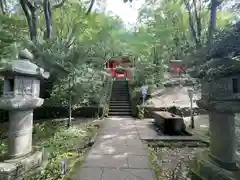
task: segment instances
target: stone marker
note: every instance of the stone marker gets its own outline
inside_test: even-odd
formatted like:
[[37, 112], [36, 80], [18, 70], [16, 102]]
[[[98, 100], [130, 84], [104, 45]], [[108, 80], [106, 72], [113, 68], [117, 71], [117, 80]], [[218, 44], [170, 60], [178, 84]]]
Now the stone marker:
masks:
[[182, 117], [179, 116], [166, 111], [154, 111], [153, 114], [154, 119], [156, 124], [161, 127], [161, 128], [165, 134], [178, 135], [182, 134], [182, 133], [185, 129], [185, 125]]
[[[9, 180], [14, 179], [24, 173], [40, 165], [42, 161], [42, 152], [33, 150], [32, 145], [33, 114], [33, 109], [42, 105], [44, 101], [43, 99], [39, 97], [40, 89], [40, 80], [49, 77], [49, 73], [44, 71], [43, 69], [32, 63], [28, 59], [32, 57], [28, 52], [26, 58], [27, 59], [14, 60], [11, 64], [0, 71], [0, 75], [4, 76], [4, 88], [3, 95], [0, 99], [0, 108], [4, 109], [9, 111], [8, 143], [8, 156], [4, 162], [0, 162], [0, 180]], [[24, 51], [20, 52], [21, 56], [19, 57], [24, 58]]]
[[236, 161], [235, 123], [234, 114], [240, 111], [240, 63], [235, 60], [229, 59], [225, 59], [225, 61], [219, 60], [212, 60], [207, 63], [207, 68], [204, 68], [204, 75], [201, 76], [202, 82], [202, 92], [201, 99], [196, 102], [199, 107], [207, 110], [209, 114], [210, 151], [199, 154], [195, 160], [195, 164], [199, 165], [191, 167], [193, 174], [192, 179], [196, 179], [197, 175], [200, 179], [223, 180], [229, 180], [240, 179], [240, 173]]

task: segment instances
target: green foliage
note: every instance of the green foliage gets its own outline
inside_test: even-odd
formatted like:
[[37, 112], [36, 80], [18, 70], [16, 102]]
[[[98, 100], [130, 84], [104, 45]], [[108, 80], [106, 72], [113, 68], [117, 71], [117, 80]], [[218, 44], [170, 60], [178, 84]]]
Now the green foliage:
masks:
[[79, 159], [79, 155], [83, 153], [87, 145], [96, 132], [96, 128], [90, 124], [86, 124], [85, 126], [79, 127], [71, 127], [67, 129], [62, 124], [52, 122], [52, 123], [47, 122], [35, 125], [34, 130], [36, 131], [36, 135], [34, 135], [34, 139], [39, 139], [35, 140], [36, 144], [34, 144], [39, 146], [44, 147], [44, 151], [46, 151], [50, 156], [48, 159], [48, 163], [46, 168], [40, 171], [33, 175], [29, 175], [23, 179], [29, 180], [38, 179], [46, 179], [46, 180], [54, 178], [58, 179], [63, 177], [62, 172], [61, 165], [61, 161], [65, 159], [68, 161], [68, 171], [70, 171], [74, 166], [75, 161], [74, 160]]
[[12, 50], [14, 43], [18, 43], [22, 41], [26, 35], [27, 33], [27, 26], [23, 19], [23, 17], [14, 16], [10, 16], [0, 15], [0, 25], [1, 23], [0, 32], [0, 59], [5, 58], [9, 58], [12, 52]]
[[[52, 38], [45, 40], [42, 38], [45, 30], [45, 23], [44, 16], [38, 16], [38, 36], [36, 42], [26, 42], [28, 31], [26, 19], [19, 6], [11, 2], [10, 5], [16, 7], [16, 11], [10, 15], [0, 15], [0, 23], [3, 24], [0, 29], [0, 52], [1, 64], [5, 64], [14, 53], [16, 47], [22, 48], [27, 47], [33, 51], [36, 57], [35, 63], [49, 71], [50, 71], [53, 84], [53, 90], [49, 89], [52, 95], [46, 102], [56, 105], [69, 105], [71, 95], [71, 107], [75, 107], [89, 105], [100, 105], [104, 106], [106, 101], [106, 95], [105, 91], [109, 92], [110, 86], [104, 86], [107, 82], [101, 72], [106, 70], [104, 68], [104, 63], [108, 58], [124, 55], [131, 55], [134, 62], [134, 86], [140, 86], [144, 84], [152, 85], [150, 84], [160, 85], [169, 62], [174, 57], [177, 59], [189, 59], [192, 63], [192, 59], [205, 59], [201, 56], [206, 53], [201, 49], [197, 49], [189, 26], [189, 15], [193, 16], [194, 13], [189, 14], [182, 0], [148, 1], [140, 9], [138, 26], [134, 27], [134, 30], [127, 30], [120, 18], [106, 13], [98, 12], [92, 12], [87, 16], [85, 15], [86, 9], [82, 1], [73, 0], [65, 2], [61, 8], [54, 9], [52, 14], [53, 34]], [[207, 38], [209, 19], [209, 10], [206, 5], [199, 2], [199, 7], [196, 11], [201, 18], [201, 44], [204, 49]], [[218, 11], [217, 16], [217, 28], [221, 29], [228, 25], [234, 14], [230, 12]], [[203, 51], [198, 57], [199, 51]], [[123, 2], [132, 2], [128, 0]]]
[[144, 106], [139, 105], [137, 106], [138, 110], [138, 118], [140, 119], [144, 119], [144, 116], [145, 110]]
[[6, 140], [2, 140], [4, 141], [1, 141], [0, 146], [0, 155], [2, 155], [6, 153], [7, 153], [7, 149]]

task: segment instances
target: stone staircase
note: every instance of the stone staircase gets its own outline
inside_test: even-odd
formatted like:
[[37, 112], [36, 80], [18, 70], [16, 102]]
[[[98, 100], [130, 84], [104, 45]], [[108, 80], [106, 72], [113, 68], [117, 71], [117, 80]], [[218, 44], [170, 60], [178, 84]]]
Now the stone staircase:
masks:
[[128, 81], [122, 80], [115, 80], [113, 83], [112, 87], [112, 91], [110, 101], [109, 113], [107, 114], [110, 116], [132, 116], [131, 108], [130, 103], [129, 96]]

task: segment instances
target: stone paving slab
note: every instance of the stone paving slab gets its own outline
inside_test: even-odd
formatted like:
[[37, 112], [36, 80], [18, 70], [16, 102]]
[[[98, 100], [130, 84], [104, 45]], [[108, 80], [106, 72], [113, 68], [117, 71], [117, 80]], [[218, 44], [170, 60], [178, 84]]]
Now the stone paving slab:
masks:
[[155, 129], [153, 128], [155, 128], [153, 124], [154, 123], [154, 119], [143, 119], [145, 120], [141, 120], [135, 121], [136, 127], [139, 135], [141, 139], [157, 139], [159, 136]]
[[149, 169], [115, 169], [104, 169], [103, 173], [102, 178], [101, 180], [153, 180], [154, 178], [154, 174], [153, 170]]
[[127, 139], [126, 140], [126, 144], [132, 146], [142, 146], [142, 142], [140, 138], [136, 139], [138, 138], [134, 139], [131, 139], [129, 138]]
[[100, 133], [96, 140], [96, 141], [85, 160], [79, 173], [76, 177], [81, 180], [146, 180], [154, 180], [155, 175], [149, 164], [148, 156], [146, 147], [142, 143], [138, 130], [135, 123], [132, 119], [117, 118], [111, 117], [105, 121]]
[[154, 171], [151, 169], [126, 169], [106, 168], [82, 168], [81, 171], [72, 178], [74, 180], [153, 180], [155, 176]]
[[93, 154], [89, 154], [86, 159], [84, 165], [83, 163], [83, 167], [94, 167], [117, 168], [128, 168], [127, 155], [123, 154], [113, 155]]
[[118, 136], [120, 137], [107, 138], [97, 137], [96, 141], [94, 145], [100, 145], [102, 146], [107, 145], [105, 146], [110, 145], [120, 145], [118, 144], [122, 145], [126, 145], [126, 137], [124, 136]]
[[134, 156], [129, 156], [127, 160], [128, 160], [128, 164], [129, 168], [144, 169], [149, 169], [150, 167], [149, 163], [148, 156], [144, 155], [146, 156], [140, 156], [132, 155]]
[[114, 144], [116, 145], [112, 145], [106, 146], [97, 145], [89, 152], [92, 154], [104, 154], [108, 155], [125, 154], [129, 156], [132, 155], [145, 155], [147, 154], [147, 150], [141, 145], [142, 146], [130, 146], [118, 144], [119, 145]]
[[79, 170], [78, 173], [74, 174], [75, 175], [71, 178], [74, 180], [101, 180], [101, 179], [103, 172], [103, 168], [81, 168], [80, 172]]

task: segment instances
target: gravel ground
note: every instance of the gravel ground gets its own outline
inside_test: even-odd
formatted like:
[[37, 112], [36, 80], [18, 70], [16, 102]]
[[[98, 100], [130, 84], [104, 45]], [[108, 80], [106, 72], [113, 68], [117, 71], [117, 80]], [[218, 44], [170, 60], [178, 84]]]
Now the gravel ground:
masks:
[[158, 180], [172, 180], [177, 178], [179, 180], [190, 180], [189, 173], [188, 161], [192, 159], [194, 157], [195, 153], [200, 152], [206, 149], [205, 145], [193, 142], [189, 143], [188, 144], [194, 143], [195, 145], [200, 147], [186, 147], [187, 145], [184, 141], [184, 143], [175, 142], [177, 143], [173, 143], [169, 144], [165, 147], [161, 147], [163, 144], [158, 145], [161, 146], [157, 148], [157, 143], [154, 143], [154, 146], [149, 145], [149, 150], [153, 165], [157, 174]]

